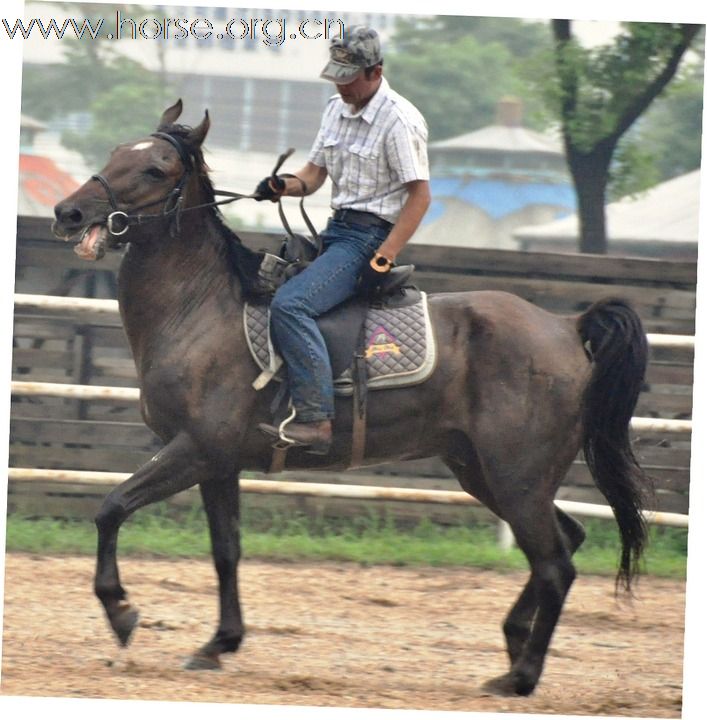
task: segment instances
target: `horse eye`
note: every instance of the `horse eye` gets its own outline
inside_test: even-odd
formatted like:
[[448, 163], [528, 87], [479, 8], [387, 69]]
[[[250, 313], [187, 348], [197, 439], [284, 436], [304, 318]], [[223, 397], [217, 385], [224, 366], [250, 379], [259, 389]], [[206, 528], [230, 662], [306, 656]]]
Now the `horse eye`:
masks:
[[160, 180], [165, 179], [166, 175], [160, 168], [154, 167], [149, 167], [144, 171], [147, 176], [153, 179]]

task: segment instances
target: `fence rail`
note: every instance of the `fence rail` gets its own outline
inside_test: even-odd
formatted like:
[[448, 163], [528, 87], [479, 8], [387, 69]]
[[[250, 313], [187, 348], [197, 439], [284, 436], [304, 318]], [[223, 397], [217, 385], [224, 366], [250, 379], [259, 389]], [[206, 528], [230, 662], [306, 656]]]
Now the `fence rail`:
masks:
[[[11, 381], [11, 391], [13, 395], [24, 396], [44, 396], [86, 400], [115, 400], [132, 402], [139, 400], [140, 391], [136, 388], [115, 387], [107, 386], [89, 386], [73, 384], [26, 381]], [[688, 420], [661, 419], [634, 417], [631, 422], [631, 428], [636, 431], [684, 434], [692, 432], [692, 422]]]
[[[319, 483], [309, 483], [260, 479], [241, 479], [240, 484], [241, 490], [248, 493], [293, 495], [326, 498], [338, 498], [362, 500], [381, 500], [452, 505], [481, 505], [480, 501], [464, 492], [456, 491], [429, 490], [389, 487]], [[10, 468], [8, 474], [9, 480], [30, 482], [35, 481], [45, 481], [115, 485], [130, 477], [130, 473], [123, 473], [21, 468]], [[613, 512], [608, 506], [570, 501], [555, 500], [556, 506], [568, 512], [589, 517], [613, 519]], [[688, 527], [688, 516], [676, 513], [658, 512], [647, 512], [643, 514], [648, 523], [676, 527]]]
[[[47, 296], [18, 293], [14, 295], [15, 308], [26, 310], [30, 309], [49, 311], [86, 313], [95, 314], [119, 315], [119, 308], [117, 300], [77, 298], [60, 296]], [[648, 333], [646, 337], [650, 346], [654, 348], [694, 349], [695, 341], [694, 336], [686, 335]]]

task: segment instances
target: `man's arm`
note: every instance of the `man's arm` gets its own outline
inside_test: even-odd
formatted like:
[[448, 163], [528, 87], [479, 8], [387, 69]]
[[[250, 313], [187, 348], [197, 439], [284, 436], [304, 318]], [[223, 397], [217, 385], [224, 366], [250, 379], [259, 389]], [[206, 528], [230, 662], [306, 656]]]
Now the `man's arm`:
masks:
[[378, 250], [378, 254], [393, 262], [418, 227], [430, 204], [431, 198], [428, 180], [415, 180], [405, 184], [409, 194], [402, 208], [397, 221], [387, 237]]
[[[294, 174], [304, 182], [307, 188], [306, 195], [309, 195], [317, 191], [323, 184], [327, 176], [327, 169], [307, 161], [306, 165]], [[285, 187], [283, 195], [292, 196], [301, 196], [303, 193], [301, 184], [297, 178], [282, 178], [285, 182]]]

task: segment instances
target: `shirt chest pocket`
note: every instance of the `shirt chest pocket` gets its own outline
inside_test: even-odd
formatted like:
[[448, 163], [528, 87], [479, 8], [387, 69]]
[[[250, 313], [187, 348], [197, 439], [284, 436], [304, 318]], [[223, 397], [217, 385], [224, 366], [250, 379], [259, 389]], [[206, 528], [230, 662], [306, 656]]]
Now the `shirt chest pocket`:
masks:
[[348, 161], [349, 167], [348, 178], [354, 192], [367, 193], [373, 192], [379, 184], [379, 180], [381, 160], [381, 148], [368, 146], [358, 143], [354, 143], [349, 146]]
[[339, 138], [334, 136], [330, 136], [325, 138], [323, 142], [323, 149], [325, 166], [329, 174], [333, 179], [339, 177], [342, 171], [341, 156], [340, 150], [341, 146]]

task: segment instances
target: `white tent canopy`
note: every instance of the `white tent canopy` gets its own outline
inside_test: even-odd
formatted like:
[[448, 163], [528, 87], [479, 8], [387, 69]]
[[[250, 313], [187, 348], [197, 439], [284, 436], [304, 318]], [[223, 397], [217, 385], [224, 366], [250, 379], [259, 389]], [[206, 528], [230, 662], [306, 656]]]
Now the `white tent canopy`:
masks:
[[[700, 193], [700, 171], [696, 170], [660, 184], [638, 196], [623, 199], [606, 206], [608, 242], [635, 243], [659, 242], [674, 243], [697, 243]], [[579, 236], [579, 224], [577, 214], [543, 225], [527, 226], [516, 229], [512, 236], [521, 243], [542, 239], [562, 244], [566, 242], [576, 243]]]

